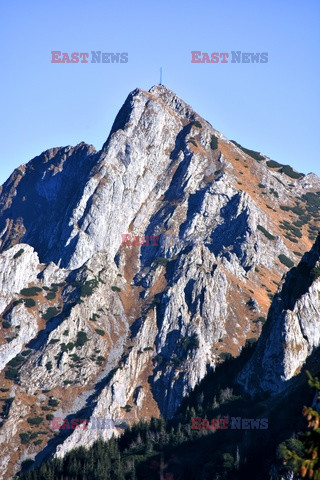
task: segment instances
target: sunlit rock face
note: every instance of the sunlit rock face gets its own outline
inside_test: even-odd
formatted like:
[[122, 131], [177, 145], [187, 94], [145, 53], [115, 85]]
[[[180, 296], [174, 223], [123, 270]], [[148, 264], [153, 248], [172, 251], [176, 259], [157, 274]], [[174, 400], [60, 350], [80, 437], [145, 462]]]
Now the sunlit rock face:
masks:
[[[14, 171], [0, 191], [0, 307], [2, 318], [0, 342], [0, 366], [3, 383], [14, 400], [0, 430], [3, 452], [3, 479], [13, 475], [25, 458], [33, 458], [47, 444], [23, 446], [18, 435], [27, 428], [26, 417], [42, 416], [47, 441], [54, 433], [45, 414], [49, 402], [54, 403], [54, 416], [62, 418], [87, 418], [90, 427], [98, 417], [133, 423], [141, 418], [161, 415], [172, 417], [184, 396], [202, 380], [208, 370], [223, 361], [227, 354], [238, 355], [245, 344], [258, 338], [271, 301], [283, 274], [313, 245], [312, 232], [298, 223], [320, 189], [320, 179], [312, 174], [303, 176], [274, 166], [266, 156], [247, 150], [228, 140], [174, 93], [161, 84], [148, 91], [137, 89], [128, 95], [100, 152], [86, 144], [50, 149]], [[243, 372], [240, 381], [249, 390], [278, 391], [296, 372], [318, 344], [318, 283], [316, 279], [289, 307], [281, 295], [275, 297], [256, 355]], [[107, 438], [122, 431], [115, 423], [114, 428], [73, 430], [49, 443], [48, 452], [62, 456], [75, 446], [90, 445], [100, 436]], [[121, 237], [126, 234], [136, 237], [133, 246], [123, 246]], [[23, 450], [14, 468], [9, 460], [19, 447]], [[315, 216], [311, 223], [315, 230], [320, 220]]]

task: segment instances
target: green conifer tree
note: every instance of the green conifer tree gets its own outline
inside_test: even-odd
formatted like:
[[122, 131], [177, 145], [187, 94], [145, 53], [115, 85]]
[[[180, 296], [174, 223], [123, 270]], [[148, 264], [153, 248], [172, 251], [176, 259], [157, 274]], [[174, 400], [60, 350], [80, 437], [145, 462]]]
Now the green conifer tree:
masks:
[[[302, 448], [293, 450], [289, 448], [287, 442], [282, 443], [279, 448], [279, 452], [280, 456], [283, 460], [283, 464], [288, 466], [291, 470], [301, 476], [301, 477], [316, 480], [320, 480], [320, 416], [319, 412], [311, 407], [304, 407], [302, 412], [308, 423], [308, 427], [307, 431], [300, 435], [300, 444]], [[312, 377], [308, 371], [309, 385], [317, 389], [317, 401], [320, 405], [320, 380]]]

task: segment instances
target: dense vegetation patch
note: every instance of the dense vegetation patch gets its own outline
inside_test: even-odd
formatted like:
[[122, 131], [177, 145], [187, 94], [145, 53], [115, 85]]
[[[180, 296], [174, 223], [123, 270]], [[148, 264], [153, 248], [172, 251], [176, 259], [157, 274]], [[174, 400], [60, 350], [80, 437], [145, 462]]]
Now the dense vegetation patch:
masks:
[[75, 343], [76, 347], [82, 347], [88, 340], [87, 334], [83, 331], [79, 331], [77, 334], [77, 338]]
[[7, 379], [14, 380], [18, 380], [19, 378], [19, 371], [15, 368], [8, 368], [5, 373], [5, 378]]
[[111, 286], [111, 290], [115, 292], [120, 292], [121, 290], [119, 287], [115, 286]]
[[304, 174], [294, 171], [292, 167], [289, 165], [285, 165], [279, 170], [278, 171], [279, 173], [283, 173], [291, 178], [296, 179], [303, 178], [301, 177], [305, 176]]
[[105, 332], [104, 330], [100, 329], [95, 329], [96, 333], [101, 336], [104, 336]]
[[233, 140], [230, 141], [233, 143], [245, 153], [253, 158], [257, 161], [259, 162], [265, 159], [266, 158], [259, 153], [259, 152], [251, 150], [241, 146], [240, 144]]
[[[69, 344], [62, 343], [60, 344], [61, 350], [61, 352], [66, 352], [73, 350], [75, 346], [75, 344], [71, 342], [67, 343]], [[80, 345], [76, 345], [77, 346], [83, 346], [79, 344]]]
[[216, 150], [218, 147], [218, 138], [213, 134], [212, 133], [210, 143], [210, 147], [212, 150]]
[[52, 300], [56, 298], [56, 292], [48, 292], [46, 296], [44, 297], [48, 300]]
[[263, 226], [259, 225], [257, 227], [258, 231], [259, 230], [270, 240], [275, 240], [276, 238], [276, 237], [269, 233]]
[[91, 279], [81, 284], [80, 289], [80, 295], [83, 297], [90, 296], [92, 295], [94, 290], [97, 286], [98, 284], [98, 280], [96, 279]]
[[42, 316], [43, 319], [47, 321], [51, 320], [51, 319], [59, 314], [59, 309], [55, 307], [49, 307], [46, 312]]
[[35, 300], [32, 299], [32, 298], [28, 298], [24, 300], [24, 303], [27, 308], [31, 308], [35, 306], [36, 304]]
[[307, 203], [306, 207], [310, 214], [311, 213], [316, 214], [319, 212], [320, 204], [320, 196], [312, 192], [307, 192], [306, 194], [302, 195], [302, 199]]
[[7, 365], [8, 365], [12, 367], [17, 367], [21, 365], [24, 362], [25, 358], [21, 355], [19, 354], [14, 357], [14, 358], [9, 361]]
[[57, 407], [59, 405], [59, 401], [56, 399], [52, 397], [51, 397], [48, 402], [48, 405], [52, 407]]
[[25, 288], [20, 291], [20, 294], [24, 296], [30, 297], [33, 296], [37, 296], [42, 290], [41, 288], [34, 286], [33, 287]]
[[51, 361], [47, 362], [45, 366], [48, 371], [50, 372], [52, 370], [53, 366]]
[[37, 416], [36, 417], [30, 418], [27, 419], [27, 422], [31, 425], [38, 425], [43, 422], [43, 417]]
[[8, 397], [10, 398], [1, 399], [3, 402], [1, 415], [2, 419], [6, 419], [8, 418], [11, 406], [14, 400], [14, 397]]
[[302, 238], [302, 234], [299, 228], [296, 226], [285, 220], [284, 220], [279, 224], [280, 228], [285, 230], [292, 235], [298, 238]]
[[288, 268], [292, 268], [294, 266], [294, 262], [289, 258], [285, 255], [284, 254], [280, 254], [278, 257], [281, 263], [288, 267]]
[[275, 189], [271, 188], [270, 189], [270, 193], [272, 194], [277, 198], [279, 198], [279, 194], [278, 193]]
[[283, 173], [291, 178], [296, 179], [298, 179], [304, 176], [304, 174], [297, 172], [295, 172], [291, 166], [287, 165], [281, 164], [273, 160], [268, 160], [265, 164], [270, 168], [275, 169], [273, 168], [278, 168], [277, 172], [279, 173]]
[[14, 254], [13, 259], [17, 259], [18, 258], [24, 253], [24, 249], [20, 249], [19, 251]]

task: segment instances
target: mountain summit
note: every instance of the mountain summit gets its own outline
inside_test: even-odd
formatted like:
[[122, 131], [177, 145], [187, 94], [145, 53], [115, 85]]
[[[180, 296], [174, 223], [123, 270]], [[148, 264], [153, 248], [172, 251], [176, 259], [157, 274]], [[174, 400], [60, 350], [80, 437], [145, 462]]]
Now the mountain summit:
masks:
[[[6, 402], [1, 430], [3, 479], [13, 475], [26, 457], [40, 459], [47, 454], [62, 456], [76, 445], [90, 446], [100, 435], [107, 439], [122, 432], [119, 425], [109, 429], [70, 430], [67, 435], [55, 435], [49, 418], [85, 418], [91, 426], [94, 418], [105, 418], [133, 423], [142, 418], [173, 417], [182, 400], [205, 376], [208, 370], [223, 362], [228, 355], [238, 356], [245, 344], [254, 342], [260, 335], [272, 299], [284, 275], [313, 244], [319, 224], [320, 179], [313, 174], [304, 175], [224, 137], [173, 92], [161, 84], [146, 91], [137, 89], [130, 93], [115, 120], [108, 138], [100, 152], [86, 144], [49, 149], [14, 171], [0, 189], [0, 302], [2, 321], [0, 352], [3, 398]], [[47, 440], [37, 445], [22, 441], [21, 434], [34, 428], [38, 421]], [[256, 367], [251, 365], [240, 381], [249, 388], [261, 388], [252, 381]], [[307, 348], [294, 367], [299, 368], [310, 352]]]

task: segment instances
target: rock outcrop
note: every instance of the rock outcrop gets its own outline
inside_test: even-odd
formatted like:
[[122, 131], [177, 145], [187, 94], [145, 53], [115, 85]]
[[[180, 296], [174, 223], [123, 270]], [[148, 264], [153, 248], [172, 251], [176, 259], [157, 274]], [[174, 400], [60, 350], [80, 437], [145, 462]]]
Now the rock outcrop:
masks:
[[268, 320], [258, 342], [257, 348], [252, 357], [241, 373], [239, 381], [252, 395], [259, 394], [277, 394], [288, 388], [295, 381], [295, 376], [299, 374], [306, 361], [316, 350], [320, 345], [320, 238], [319, 235], [311, 251], [305, 254], [298, 265], [288, 272], [282, 283], [280, 290], [275, 296], [269, 312]]

